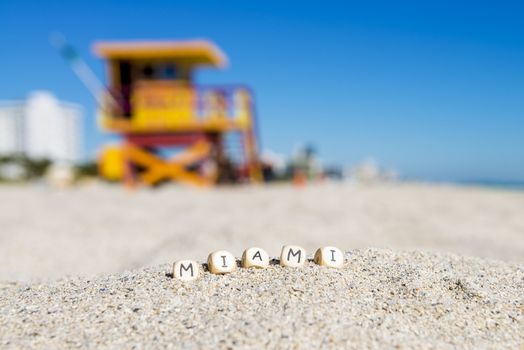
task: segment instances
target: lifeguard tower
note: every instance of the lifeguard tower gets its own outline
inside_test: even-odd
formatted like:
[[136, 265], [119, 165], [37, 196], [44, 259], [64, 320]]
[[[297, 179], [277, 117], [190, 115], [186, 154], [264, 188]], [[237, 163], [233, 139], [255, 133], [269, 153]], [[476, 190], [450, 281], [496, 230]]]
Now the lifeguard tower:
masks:
[[[122, 136], [122, 145], [105, 147], [99, 156], [100, 175], [112, 180], [121, 180], [130, 185], [140, 184], [153, 185], [169, 180], [200, 186], [208, 186], [223, 182], [255, 182], [262, 179], [259, 165], [252, 95], [247, 87], [239, 85], [205, 86], [193, 84], [193, 74], [196, 69], [202, 67], [223, 68], [227, 63], [227, 59], [220, 49], [208, 41], [191, 41], [149, 42], [102, 42], [94, 44], [94, 52], [106, 62], [107, 86], [99, 113], [99, 122], [102, 129]], [[231, 140], [237, 140], [236, 150], [234, 145]]]

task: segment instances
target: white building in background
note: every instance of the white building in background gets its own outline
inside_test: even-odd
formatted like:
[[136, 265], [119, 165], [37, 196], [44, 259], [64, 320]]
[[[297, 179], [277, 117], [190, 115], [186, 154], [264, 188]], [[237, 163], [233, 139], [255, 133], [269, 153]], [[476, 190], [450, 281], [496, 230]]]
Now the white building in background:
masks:
[[19, 153], [23, 152], [23, 120], [24, 104], [20, 102], [0, 102], [0, 155]]
[[0, 155], [22, 154], [35, 159], [48, 159], [56, 163], [76, 163], [81, 160], [82, 130], [81, 124], [82, 108], [78, 105], [59, 101], [49, 92], [34, 92], [24, 101], [0, 102]]

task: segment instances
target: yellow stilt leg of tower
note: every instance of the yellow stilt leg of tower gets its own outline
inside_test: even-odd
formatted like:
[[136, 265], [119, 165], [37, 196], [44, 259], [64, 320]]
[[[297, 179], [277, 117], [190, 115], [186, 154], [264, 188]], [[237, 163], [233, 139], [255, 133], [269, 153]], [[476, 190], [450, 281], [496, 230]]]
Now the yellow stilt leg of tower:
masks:
[[171, 159], [165, 160], [153, 154], [142, 148], [129, 144], [125, 145], [125, 152], [128, 162], [140, 166], [145, 169], [144, 173], [140, 175], [139, 180], [148, 185], [153, 185], [164, 179], [169, 179], [183, 183], [203, 187], [209, 186], [213, 184], [214, 178], [209, 176], [205, 176], [194, 171], [187, 170], [188, 167], [209, 157], [211, 150], [211, 145], [206, 141], [199, 141]]

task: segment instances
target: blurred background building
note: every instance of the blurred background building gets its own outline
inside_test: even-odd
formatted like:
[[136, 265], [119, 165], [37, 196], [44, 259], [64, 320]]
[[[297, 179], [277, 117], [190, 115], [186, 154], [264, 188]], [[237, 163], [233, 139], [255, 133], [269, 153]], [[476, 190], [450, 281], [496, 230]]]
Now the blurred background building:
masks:
[[0, 156], [10, 156], [15, 155], [22, 156], [32, 159], [46, 159], [53, 163], [63, 163], [72, 164], [80, 162], [82, 155], [81, 149], [82, 141], [82, 108], [78, 105], [71, 103], [59, 101], [53, 94], [43, 91], [39, 91], [30, 94], [26, 100], [20, 101], [10, 101], [0, 102]]

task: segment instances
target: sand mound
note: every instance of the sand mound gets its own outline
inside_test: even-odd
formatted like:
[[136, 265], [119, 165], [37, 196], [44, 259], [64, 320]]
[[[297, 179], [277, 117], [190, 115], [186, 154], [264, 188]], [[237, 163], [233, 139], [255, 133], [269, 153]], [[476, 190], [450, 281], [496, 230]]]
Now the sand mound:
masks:
[[517, 348], [524, 344], [524, 266], [495, 261], [461, 257], [453, 255], [367, 249], [347, 252], [349, 262], [342, 270], [326, 269], [309, 262], [303, 270], [272, 266], [266, 270], [241, 269], [230, 275], [218, 276], [205, 273], [198, 281], [184, 284], [166, 276], [171, 267], [167, 265], [91, 279], [78, 278], [59, 281], [52, 284], [29, 285], [18, 283], [3, 283], [0, 288], [0, 346], [54, 348], [62, 347], [115, 348], [162, 348], [168, 346], [179, 348], [215, 348], [231, 347], [250, 348], [275, 347], [379, 347], [400, 345], [412, 347], [426, 346], [475, 348], [484, 347]]

